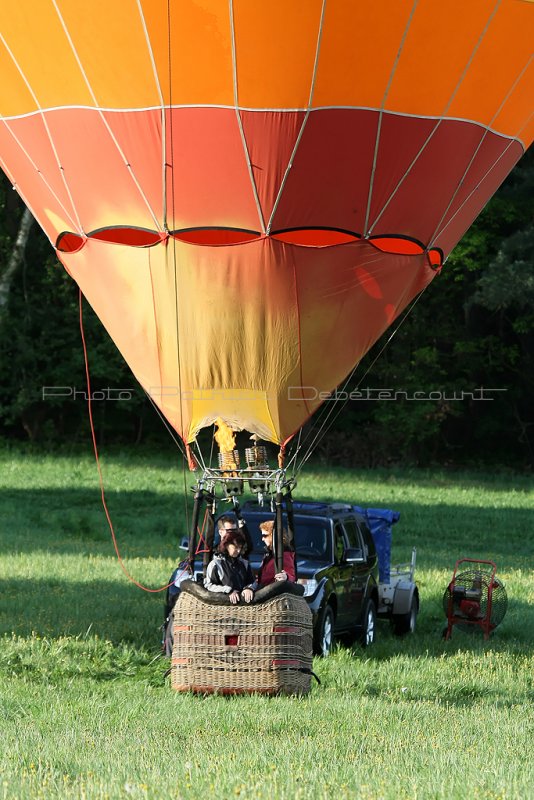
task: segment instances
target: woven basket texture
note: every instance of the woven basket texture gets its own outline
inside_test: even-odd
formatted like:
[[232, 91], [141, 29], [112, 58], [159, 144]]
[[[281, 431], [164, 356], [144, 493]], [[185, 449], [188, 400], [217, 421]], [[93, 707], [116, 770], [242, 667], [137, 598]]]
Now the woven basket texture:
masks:
[[184, 692], [232, 694], [245, 693], [284, 694], [304, 694], [310, 691], [312, 659], [312, 613], [303, 597], [282, 594], [270, 600], [250, 605], [224, 606], [213, 605], [185, 592], [180, 595], [174, 610], [174, 641], [172, 657], [171, 684], [173, 689]]

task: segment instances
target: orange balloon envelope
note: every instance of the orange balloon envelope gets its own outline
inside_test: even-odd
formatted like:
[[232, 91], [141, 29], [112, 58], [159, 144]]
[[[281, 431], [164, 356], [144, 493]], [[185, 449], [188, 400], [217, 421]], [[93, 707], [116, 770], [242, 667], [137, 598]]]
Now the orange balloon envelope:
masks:
[[284, 444], [314, 412], [404, 308], [437, 275], [443, 261], [528, 146], [534, 134], [533, 83], [534, 4], [528, 0], [109, 0], [18, 0], [3, 7], [0, 22], [0, 164], [49, 237], [67, 271], [80, 286], [144, 388], [186, 442], [219, 416], [234, 429], [247, 429], [265, 439]]

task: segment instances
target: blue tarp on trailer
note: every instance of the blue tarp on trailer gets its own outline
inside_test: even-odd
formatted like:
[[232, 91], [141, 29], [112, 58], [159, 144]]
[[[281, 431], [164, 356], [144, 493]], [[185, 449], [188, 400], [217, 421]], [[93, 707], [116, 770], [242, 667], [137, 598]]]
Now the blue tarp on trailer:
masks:
[[355, 505], [351, 507], [366, 519], [373, 537], [377, 551], [379, 563], [379, 579], [381, 583], [390, 583], [392, 527], [400, 518], [400, 512], [386, 509], [366, 509]]

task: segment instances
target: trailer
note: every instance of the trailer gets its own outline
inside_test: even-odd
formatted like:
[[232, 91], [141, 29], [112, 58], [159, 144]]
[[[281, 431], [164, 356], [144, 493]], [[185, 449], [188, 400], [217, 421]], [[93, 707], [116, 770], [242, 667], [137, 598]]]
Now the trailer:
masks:
[[378, 602], [377, 614], [379, 618], [389, 619], [396, 635], [404, 635], [415, 631], [419, 609], [419, 591], [415, 580], [416, 558], [417, 554], [415, 546], [412, 550], [410, 562], [391, 565], [392, 528], [399, 520], [401, 513], [387, 509], [363, 508], [359, 506], [352, 506], [353, 510], [362, 515], [367, 523], [372, 535], [378, 555], [379, 567]]

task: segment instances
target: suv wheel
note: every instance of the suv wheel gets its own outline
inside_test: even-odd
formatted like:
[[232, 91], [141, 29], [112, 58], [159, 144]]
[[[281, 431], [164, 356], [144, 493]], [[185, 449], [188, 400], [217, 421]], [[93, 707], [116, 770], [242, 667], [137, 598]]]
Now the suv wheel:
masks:
[[360, 642], [363, 647], [367, 647], [373, 644], [375, 640], [376, 624], [376, 607], [374, 602], [371, 598], [367, 601], [362, 621], [362, 626], [360, 638]]
[[330, 605], [326, 605], [320, 615], [316, 630], [314, 651], [319, 655], [325, 657], [329, 656], [332, 650], [334, 641], [334, 629], [335, 617], [333, 609]]

